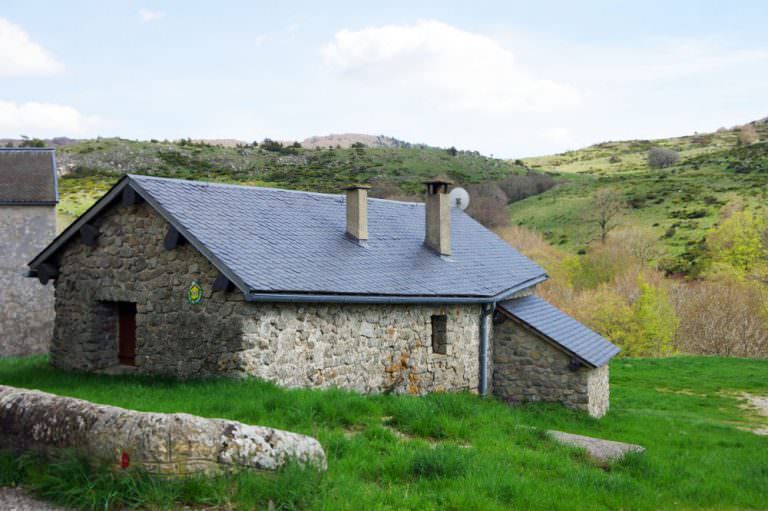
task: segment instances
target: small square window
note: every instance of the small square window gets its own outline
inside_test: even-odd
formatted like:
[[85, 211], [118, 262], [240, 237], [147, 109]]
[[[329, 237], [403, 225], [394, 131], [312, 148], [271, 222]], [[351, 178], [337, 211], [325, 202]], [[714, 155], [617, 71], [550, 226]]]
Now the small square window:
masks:
[[447, 334], [447, 315], [433, 315], [431, 318], [431, 336], [433, 353], [440, 354], [447, 354], [448, 337]]

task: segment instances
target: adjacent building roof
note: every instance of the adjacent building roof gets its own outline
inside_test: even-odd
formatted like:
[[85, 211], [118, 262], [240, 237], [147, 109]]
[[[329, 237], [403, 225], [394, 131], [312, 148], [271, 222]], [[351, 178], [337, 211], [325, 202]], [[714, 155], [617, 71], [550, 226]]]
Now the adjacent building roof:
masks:
[[23, 148], [1, 148], [0, 153], [0, 205], [54, 205], [58, 200], [55, 158], [53, 149]]
[[368, 201], [369, 239], [363, 244], [346, 237], [345, 196], [132, 175], [128, 175], [30, 264], [33, 271], [105, 206], [113, 201], [122, 188], [130, 186], [251, 299], [265, 299], [322, 297], [317, 301], [334, 301], [331, 297], [344, 297], [343, 301], [400, 302], [416, 301], [451, 302], [488, 302], [502, 299], [546, 279], [545, 271], [460, 210], [453, 208], [451, 218], [452, 256], [441, 257], [424, 245], [425, 213], [423, 204], [374, 199]]
[[498, 303], [498, 307], [518, 321], [536, 332], [565, 351], [592, 367], [599, 367], [605, 364], [621, 350], [613, 344], [544, 300], [534, 295], [530, 295]]

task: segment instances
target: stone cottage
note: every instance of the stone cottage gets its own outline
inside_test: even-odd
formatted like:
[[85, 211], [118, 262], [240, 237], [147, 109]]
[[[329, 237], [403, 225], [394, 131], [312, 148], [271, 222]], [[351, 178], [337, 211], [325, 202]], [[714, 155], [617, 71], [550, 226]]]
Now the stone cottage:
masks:
[[54, 296], [53, 286], [42, 287], [23, 277], [27, 270], [27, 264], [55, 235], [55, 207], [58, 199], [55, 158], [53, 149], [2, 148], [0, 152], [0, 356], [18, 356], [46, 352], [51, 340], [54, 321]]
[[349, 187], [345, 196], [127, 175], [30, 263], [30, 274], [43, 282], [56, 281], [56, 322], [50, 362], [57, 367], [84, 371], [125, 370], [188, 377], [222, 374], [257, 376], [289, 387], [340, 387], [365, 392], [425, 393], [439, 391], [468, 391], [499, 396], [509, 401], [558, 401], [601, 417], [608, 408], [608, 362], [619, 349], [531, 293], [547, 276], [543, 270], [460, 210], [449, 206], [447, 181], [426, 182], [426, 204], [370, 199], [364, 186]]

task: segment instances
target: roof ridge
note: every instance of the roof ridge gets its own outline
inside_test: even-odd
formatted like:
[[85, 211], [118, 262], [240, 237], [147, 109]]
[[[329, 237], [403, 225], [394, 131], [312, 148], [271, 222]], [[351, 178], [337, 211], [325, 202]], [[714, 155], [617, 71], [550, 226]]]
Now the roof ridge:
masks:
[[[336, 194], [324, 192], [316, 192], [283, 188], [231, 183], [226, 183], [196, 180], [137, 174], [128, 173], [126, 176], [137, 181], [148, 180], [166, 181], [184, 183], [194, 184], [206, 187], [245, 189], [251, 189], [307, 195], [335, 198], [343, 197], [345, 193], [340, 193]], [[423, 203], [419, 202], [403, 201], [379, 198], [369, 197], [369, 200], [378, 202], [395, 203], [423, 207]]]
[[56, 150], [52, 147], [39, 148], [23, 147], [15, 147], [11, 148], [7, 147], [0, 147], [0, 152], [51, 152]]

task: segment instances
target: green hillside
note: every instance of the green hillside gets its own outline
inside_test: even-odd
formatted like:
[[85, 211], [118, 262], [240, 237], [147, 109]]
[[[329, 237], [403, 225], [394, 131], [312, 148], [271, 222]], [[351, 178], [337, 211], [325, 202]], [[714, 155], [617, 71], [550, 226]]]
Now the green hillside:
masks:
[[[542, 194], [511, 204], [510, 211], [512, 223], [542, 232], [547, 240], [574, 252], [585, 249], [597, 236], [596, 226], [588, 221], [592, 207], [592, 195], [597, 189], [609, 187], [619, 190], [628, 206], [618, 223], [623, 227], [644, 227], [651, 230], [658, 239], [658, 245], [671, 260], [671, 268], [684, 273], [694, 257], [697, 245], [702, 241], [705, 231], [715, 223], [722, 208], [729, 204], [737, 203], [759, 212], [765, 208], [768, 182], [768, 123], [753, 123], [760, 141], [747, 145], [739, 143], [739, 129], [721, 130], [714, 133], [651, 141], [645, 140], [607, 142], [557, 155], [526, 159], [525, 163], [536, 170], [554, 173], [561, 181], [561, 185]], [[647, 162], [648, 151], [655, 146], [677, 151], [680, 159], [670, 167], [651, 169]]]
[[421, 146], [401, 147], [365, 147], [361, 145], [349, 148], [309, 149], [266, 142], [256, 146], [224, 147], [186, 141], [175, 142], [159, 141], [135, 141], [114, 138], [83, 141], [57, 149], [58, 168], [65, 174], [60, 183], [61, 197], [59, 212], [63, 225], [83, 212], [123, 174], [132, 173], [257, 185], [326, 192], [337, 192], [345, 185], [362, 182], [373, 185], [373, 196], [407, 197], [421, 192], [423, 180], [443, 174], [458, 183], [467, 184], [499, 180], [511, 174], [524, 172], [522, 167], [502, 160], [485, 157], [476, 152], [448, 150]]

